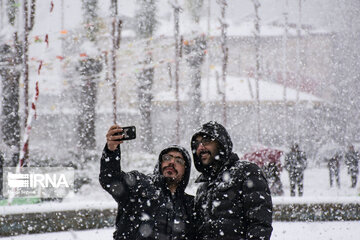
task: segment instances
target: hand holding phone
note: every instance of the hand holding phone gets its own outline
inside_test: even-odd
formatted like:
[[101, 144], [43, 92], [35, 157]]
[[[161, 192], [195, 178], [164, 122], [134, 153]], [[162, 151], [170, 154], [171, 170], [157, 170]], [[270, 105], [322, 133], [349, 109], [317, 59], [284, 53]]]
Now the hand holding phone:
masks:
[[123, 138], [118, 140], [119, 141], [121, 141], [132, 140], [136, 138], [136, 127], [134, 126], [129, 126], [127, 127], [122, 127], [122, 132], [115, 133], [114, 136], [121, 135], [123, 135]]
[[112, 125], [114, 126], [111, 126], [106, 135], [107, 144], [107, 148], [111, 151], [115, 151], [119, 144], [120, 144], [124, 141], [129, 140], [131, 140], [136, 138], [136, 130], [135, 126], [123, 127], [121, 127], [117, 125]]

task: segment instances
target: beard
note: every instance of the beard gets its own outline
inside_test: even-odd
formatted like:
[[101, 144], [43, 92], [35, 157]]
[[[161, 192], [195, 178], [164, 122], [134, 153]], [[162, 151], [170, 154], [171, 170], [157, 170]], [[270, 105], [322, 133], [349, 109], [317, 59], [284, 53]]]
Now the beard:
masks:
[[[220, 160], [220, 156], [218, 152], [214, 153], [208, 150], [204, 150], [200, 152], [198, 156], [199, 160], [202, 162], [203, 172], [204, 174], [208, 176], [212, 176], [216, 175], [222, 164]], [[208, 155], [208, 159], [207, 159], [206, 163], [204, 163], [202, 157], [204, 155]]]
[[165, 180], [167, 183], [167, 184], [172, 185], [180, 183], [179, 182], [176, 177], [166, 176], [164, 176]]
[[213, 163], [219, 161], [220, 159], [220, 152], [216, 149], [215, 151], [211, 151], [206, 149], [202, 150], [201, 150], [197, 156], [202, 163], [202, 164], [204, 167], [213, 165]]
[[163, 175], [166, 181], [170, 184], [178, 183], [177, 176], [178, 176], [178, 172], [174, 166], [168, 165], [170, 166], [167, 166], [162, 169]]

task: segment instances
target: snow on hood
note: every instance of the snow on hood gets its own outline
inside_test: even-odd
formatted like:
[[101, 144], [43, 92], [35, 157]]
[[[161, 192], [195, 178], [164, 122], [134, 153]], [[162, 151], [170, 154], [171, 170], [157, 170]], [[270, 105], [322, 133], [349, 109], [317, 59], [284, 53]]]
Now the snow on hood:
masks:
[[220, 145], [220, 159], [224, 164], [232, 153], [233, 144], [229, 134], [228, 133], [224, 126], [214, 121], [210, 121], [210, 122], [203, 124], [202, 127], [198, 130], [196, 132], [193, 136], [191, 140], [191, 146], [194, 162], [194, 164], [196, 168], [199, 172], [203, 172], [204, 168], [204, 167], [199, 159], [196, 154], [196, 150], [194, 145], [196, 137], [203, 134], [209, 136], [214, 139], [218, 141]]
[[167, 153], [173, 150], [180, 152], [183, 156], [185, 161], [185, 172], [182, 180], [179, 186], [179, 188], [183, 191], [184, 191], [189, 182], [191, 169], [191, 158], [189, 153], [185, 148], [178, 145], [170, 145], [161, 151], [158, 158], [158, 163], [155, 168], [154, 173], [155, 174], [160, 174], [161, 172], [161, 166], [162, 156]]

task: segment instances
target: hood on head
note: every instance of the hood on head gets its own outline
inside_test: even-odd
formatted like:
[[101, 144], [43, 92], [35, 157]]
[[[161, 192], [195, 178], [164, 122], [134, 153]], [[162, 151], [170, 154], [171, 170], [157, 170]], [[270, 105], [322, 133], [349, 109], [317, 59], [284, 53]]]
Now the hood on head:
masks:
[[214, 121], [210, 121], [210, 122], [203, 124], [201, 128], [196, 131], [191, 140], [191, 146], [194, 162], [194, 164], [196, 168], [199, 172], [203, 172], [204, 171], [204, 167], [199, 159], [196, 154], [195, 140], [197, 136], [201, 135], [205, 135], [210, 137], [213, 139], [217, 140], [220, 146], [219, 145], [220, 157], [220, 162], [225, 163], [232, 152], [233, 143], [232, 142], [230, 136], [224, 126]]
[[162, 156], [167, 153], [171, 151], [177, 151], [181, 153], [182, 154], [185, 161], [185, 172], [182, 180], [178, 188], [184, 191], [186, 187], [188, 184], [190, 178], [191, 164], [191, 158], [189, 152], [183, 147], [176, 145], [170, 145], [170, 146], [162, 150], [159, 155], [158, 159], [158, 163], [155, 170], [155, 173], [162, 175], [161, 164], [162, 160]]

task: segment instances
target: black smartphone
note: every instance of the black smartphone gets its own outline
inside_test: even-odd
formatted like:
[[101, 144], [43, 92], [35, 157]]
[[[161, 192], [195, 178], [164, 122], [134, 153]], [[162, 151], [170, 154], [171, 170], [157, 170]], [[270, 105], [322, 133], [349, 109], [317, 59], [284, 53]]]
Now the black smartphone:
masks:
[[134, 126], [130, 126], [126, 127], [122, 127], [123, 131], [118, 133], [115, 133], [114, 136], [119, 135], [124, 135], [124, 137], [118, 141], [121, 141], [132, 140], [136, 138], [136, 127]]

